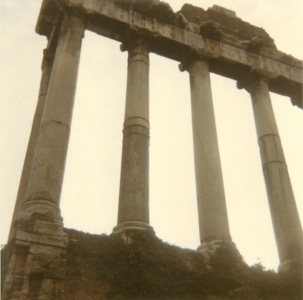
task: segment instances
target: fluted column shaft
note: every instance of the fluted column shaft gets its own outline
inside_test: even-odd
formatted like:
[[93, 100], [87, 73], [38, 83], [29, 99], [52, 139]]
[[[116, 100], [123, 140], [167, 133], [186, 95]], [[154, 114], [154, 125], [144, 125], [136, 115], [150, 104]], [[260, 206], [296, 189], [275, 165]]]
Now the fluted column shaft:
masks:
[[59, 205], [66, 159], [70, 130], [76, 85], [80, 55], [82, 39], [85, 27], [83, 22], [78, 16], [65, 16], [62, 21], [59, 39], [49, 84], [36, 148], [25, 199], [23, 206], [23, 214], [22, 218], [29, 219], [34, 214], [44, 215], [48, 220], [61, 222], [59, 210]]
[[302, 228], [292, 188], [277, 126], [271, 102], [267, 81], [260, 78], [251, 82], [247, 88], [251, 96], [257, 134], [266, 188], [274, 230], [278, 251], [280, 262], [281, 263], [302, 258]]
[[209, 67], [207, 62], [202, 60], [196, 59], [188, 64], [187, 69], [190, 75], [192, 118], [195, 170], [199, 220], [200, 238], [201, 244], [210, 242], [214, 240], [218, 240], [231, 241], [230, 235], [228, 219], [221, 166], [219, 150], [216, 127], [210, 80]]
[[149, 157], [149, 62], [149, 55], [148, 42], [143, 38], [139, 36], [133, 36], [123, 45], [128, 51], [128, 66], [125, 117], [123, 135], [123, 142], [119, 199], [118, 220], [118, 226], [114, 228], [115, 232], [126, 229], [145, 229], [149, 228]]

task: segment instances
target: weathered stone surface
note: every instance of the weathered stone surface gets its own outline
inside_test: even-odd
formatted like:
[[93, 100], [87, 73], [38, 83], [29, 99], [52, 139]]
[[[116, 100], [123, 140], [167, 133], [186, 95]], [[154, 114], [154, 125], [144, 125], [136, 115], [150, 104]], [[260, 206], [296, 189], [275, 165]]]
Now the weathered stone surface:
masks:
[[45, 101], [39, 111], [43, 116], [38, 121], [35, 130], [39, 132], [31, 151], [34, 155], [30, 162], [31, 171], [28, 177], [24, 201], [16, 216], [14, 223], [15, 228], [12, 240], [12, 253], [3, 289], [3, 299], [60, 299], [63, 289], [67, 241], [67, 237], [63, 230], [63, 225], [59, 207], [62, 184], [69, 137], [73, 106], [83, 33], [85, 28], [83, 20], [73, 15], [65, 15], [60, 26], [60, 34], [58, 42], [51, 46], [56, 53], [49, 82], [47, 77], [43, 85]]
[[54, 218], [59, 215], [59, 206], [66, 158], [69, 138], [76, 84], [84, 26], [83, 22], [80, 18], [72, 16], [66, 16], [61, 25], [61, 30], [49, 84], [42, 118], [29, 180], [26, 193], [23, 214], [20, 218], [30, 219], [33, 213], [46, 215], [48, 212], [52, 212]]
[[266, 188], [276, 241], [281, 265], [288, 265], [284, 262], [295, 262], [302, 261], [303, 245], [303, 241], [302, 228], [288, 172], [281, 142], [270, 98], [268, 84], [268, 78], [259, 76], [255, 74], [251, 74], [251, 78], [242, 83], [242, 86], [248, 90], [251, 96], [257, 134]]
[[138, 11], [153, 17], [171, 24], [175, 23], [174, 22], [175, 15], [172, 9], [169, 4], [158, 0], [124, 0], [114, 0], [115, 4], [116, 3], [125, 9]]
[[[268, 35], [264, 29], [252, 25], [242, 20], [236, 16], [235, 12], [226, 9], [215, 5], [207, 10], [187, 4], [185, 4], [181, 10], [182, 13], [188, 21], [196, 24], [200, 26], [200, 32], [203, 36], [208, 37], [210, 33], [207, 29], [201, 32], [201, 28], [205, 27], [206, 24], [216, 24], [220, 30], [222, 35], [226, 35], [226, 37], [231, 39], [234, 37], [235, 40], [243, 41], [250, 41], [254, 38], [257, 37], [263, 41], [265, 47], [275, 48], [274, 42], [272, 38]], [[208, 29], [211, 31], [211, 28]]]
[[118, 225], [113, 231], [120, 231], [128, 228], [149, 229], [149, 137], [149, 40], [140, 34], [135, 33], [129, 36], [125, 42], [123, 49], [127, 49], [129, 53], [128, 58], [128, 72], [126, 98], [124, 126], [120, 187], [118, 218]]
[[16, 232], [11, 246], [12, 252], [2, 292], [2, 296], [4, 300], [25, 299], [61, 299], [64, 291], [64, 282], [66, 258], [66, 249], [68, 241], [67, 235], [63, 231], [62, 225], [55, 224], [48, 222], [36, 220], [33, 225], [26, 222], [17, 224]]
[[209, 69], [208, 62], [197, 59], [192, 59], [192, 61], [187, 61], [185, 66], [189, 73], [190, 77], [191, 99], [192, 120], [194, 147], [195, 174], [196, 182], [196, 190], [198, 206], [200, 237], [200, 242], [222, 239], [227, 241], [231, 241], [225, 197], [222, 171], [221, 166], [217, 134], [211, 88]]
[[[36, 29], [37, 33], [49, 36], [53, 23], [57, 18], [61, 6], [67, 9], [76, 10], [88, 19], [88, 29], [99, 34], [122, 42], [130, 28], [136, 27], [142, 30], [149, 31], [151, 35], [158, 36], [151, 50], [155, 53], [181, 62], [185, 54], [194, 48], [199, 52], [206, 53], [210, 59], [210, 71], [217, 74], [236, 80], [243, 78], [246, 74], [253, 70], [259, 72], [273, 75], [270, 86], [270, 91], [290, 97], [293, 104], [302, 108], [302, 61], [284, 53], [276, 50], [273, 40], [264, 30], [241, 20], [229, 11], [222, 8], [215, 7], [205, 10], [187, 4], [178, 12], [171, 15], [170, 8], [164, 3], [157, 1], [131, 1], [135, 4], [131, 9], [114, 1], [98, 0], [44, 0], [42, 6]], [[165, 18], [151, 14], [152, 7], [156, 8], [163, 12]], [[120, 3], [124, 2], [116, 0]]]
[[53, 45], [57, 43], [57, 37], [53, 36], [53, 38], [49, 40], [48, 44], [47, 49], [44, 50], [44, 55], [42, 65], [42, 74], [38, 99], [38, 101], [34, 117], [30, 136], [27, 149], [26, 156], [24, 162], [21, 178], [14, 211], [9, 236], [9, 240], [13, 237], [14, 231], [14, 222], [16, 221], [17, 215], [21, 210], [22, 205], [25, 199], [26, 192], [34, 157], [37, 140], [44, 108], [47, 91], [52, 68], [54, 56], [54, 52]]

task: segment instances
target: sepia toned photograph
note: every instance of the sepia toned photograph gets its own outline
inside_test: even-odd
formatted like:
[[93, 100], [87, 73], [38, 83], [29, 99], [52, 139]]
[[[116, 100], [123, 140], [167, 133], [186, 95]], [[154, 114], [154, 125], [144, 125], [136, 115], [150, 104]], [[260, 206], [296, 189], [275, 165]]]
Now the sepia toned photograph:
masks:
[[1, 180], [0, 238], [1, 242], [1, 300], [99, 300], [122, 299], [299, 300], [303, 298], [303, 239], [302, 228], [303, 208], [303, 110], [302, 78], [303, 40], [303, 2], [299, 0], [95, 0], [1, 0], [1, 86]]

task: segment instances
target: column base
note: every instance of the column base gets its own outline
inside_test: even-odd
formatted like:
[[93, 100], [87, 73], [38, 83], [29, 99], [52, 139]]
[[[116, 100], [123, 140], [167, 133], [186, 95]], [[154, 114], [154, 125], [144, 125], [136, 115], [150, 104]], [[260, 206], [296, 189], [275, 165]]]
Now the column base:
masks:
[[118, 235], [123, 239], [126, 244], [131, 244], [133, 241], [136, 234], [136, 232], [145, 232], [149, 234], [155, 235], [153, 228], [149, 225], [145, 223], [137, 221], [127, 221], [129, 222], [124, 222], [119, 224], [115, 227], [114, 228], [112, 234], [114, 235]]
[[51, 223], [55, 223], [59, 225], [63, 228], [63, 220], [61, 216], [59, 207], [51, 201], [42, 199], [38, 199], [36, 200], [32, 200], [28, 201], [23, 204], [21, 212], [17, 215], [16, 220], [16, 224], [21, 221], [22, 222], [26, 222], [30, 221], [33, 222], [36, 220], [41, 220], [46, 221]]
[[204, 258], [204, 262], [208, 269], [212, 270], [216, 266], [230, 264], [242, 261], [242, 257], [239, 252], [235, 244], [230, 240], [218, 239], [214, 239], [210, 241], [205, 241], [201, 243], [201, 244], [197, 249], [198, 252], [201, 252]]
[[278, 270], [279, 273], [290, 274], [302, 274], [303, 270], [303, 264], [302, 259], [295, 259], [293, 260], [288, 260], [284, 261], [279, 265]]
[[135, 221], [129, 221], [121, 223], [114, 227], [113, 232], [113, 234], [118, 234], [130, 231], [142, 231], [146, 230], [152, 233], [154, 233], [154, 232], [153, 228], [149, 225], [143, 222]]

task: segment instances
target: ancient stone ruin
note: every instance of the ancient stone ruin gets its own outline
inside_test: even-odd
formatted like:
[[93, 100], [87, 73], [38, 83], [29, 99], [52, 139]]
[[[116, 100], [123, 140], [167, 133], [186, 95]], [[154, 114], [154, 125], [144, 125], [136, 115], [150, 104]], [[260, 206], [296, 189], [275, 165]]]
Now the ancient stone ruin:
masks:
[[31, 294], [40, 299], [53, 299], [55, 292], [60, 294], [64, 281], [66, 254], [68, 238], [63, 229], [63, 222], [60, 212], [60, 197], [68, 145], [82, 39], [85, 30], [89, 30], [122, 43], [121, 50], [128, 51], [128, 61], [125, 117], [124, 121], [118, 223], [112, 233], [126, 234], [130, 231], [153, 231], [149, 219], [149, 53], [154, 53], [180, 62], [180, 70], [188, 72], [190, 78], [195, 169], [201, 245], [197, 248], [207, 259], [217, 247], [235, 247], [231, 239], [229, 228], [210, 82], [210, 71], [235, 80], [238, 88], [244, 88], [251, 96], [262, 165], [280, 262], [280, 271], [287, 271], [302, 260], [302, 230], [271, 102], [269, 92], [273, 92], [290, 98], [293, 105], [302, 108], [302, 61], [279, 51], [266, 31], [239, 19], [234, 12], [216, 5], [206, 10], [186, 4], [176, 14], [167, 3], [155, 0], [43, 0], [35, 32], [48, 38], [42, 64], [42, 75], [38, 102], [24, 165], [9, 238], [12, 244], [10, 261], [3, 288], [3, 299], [31, 299]]

